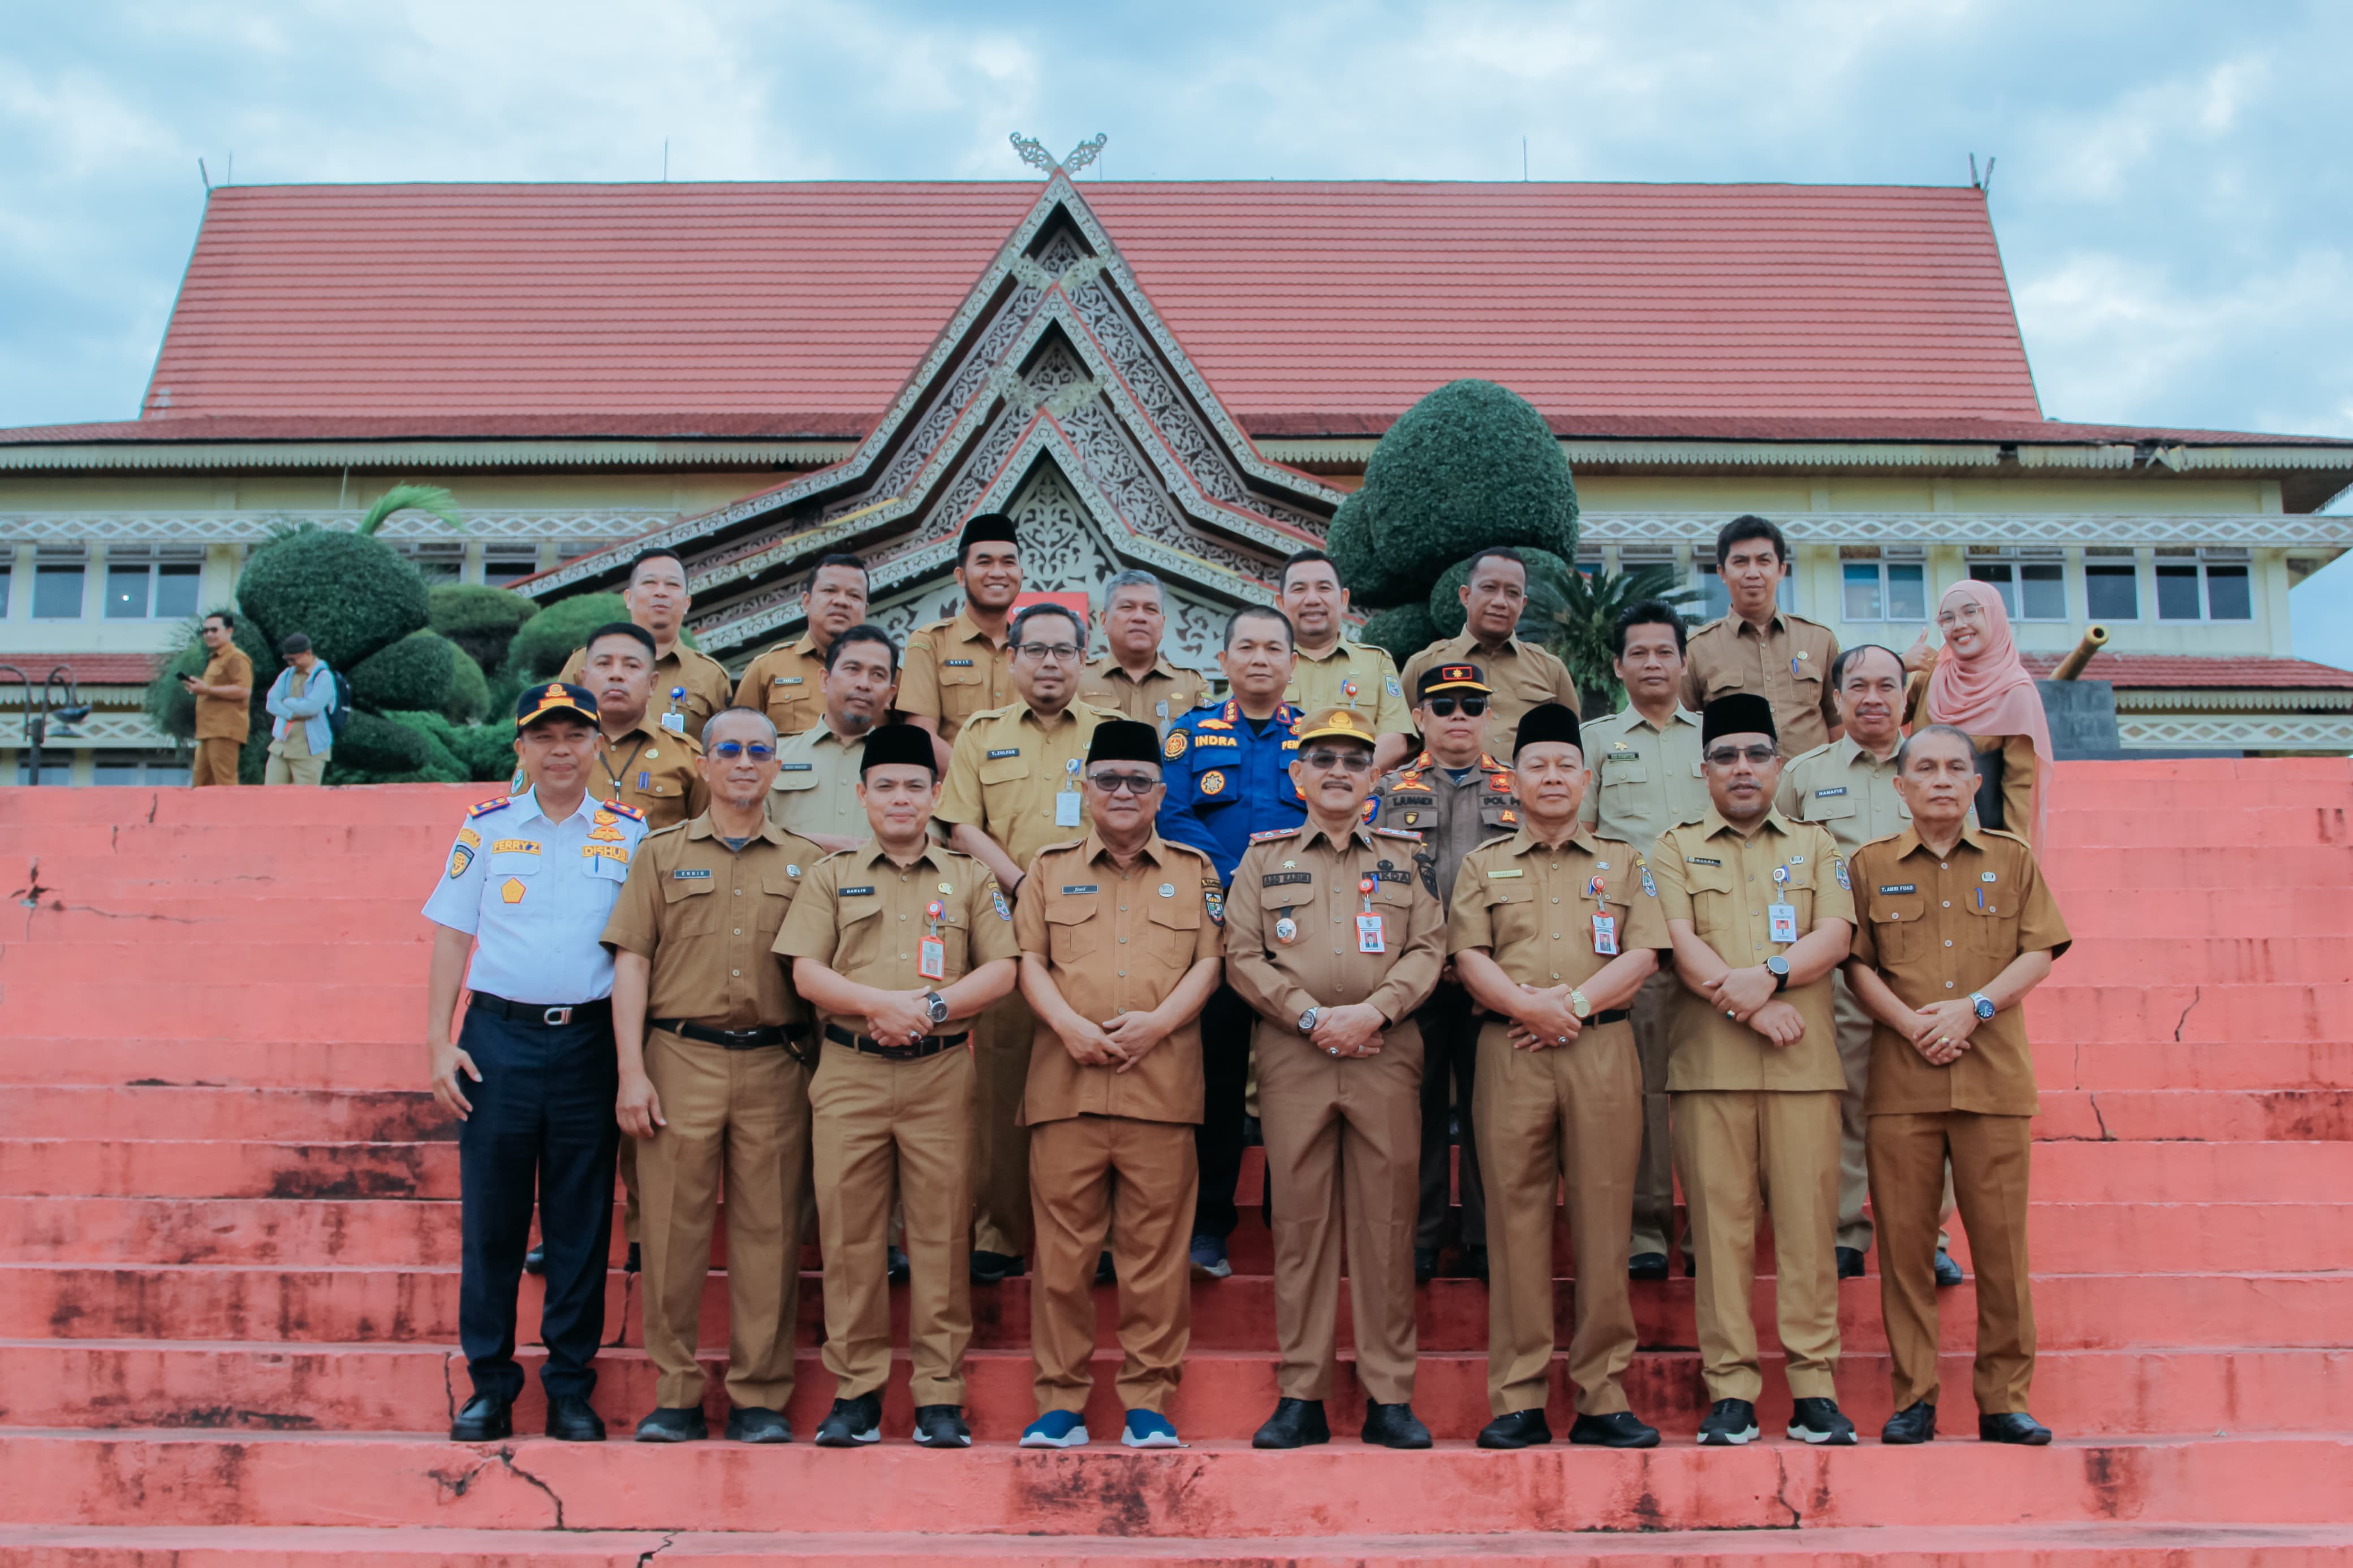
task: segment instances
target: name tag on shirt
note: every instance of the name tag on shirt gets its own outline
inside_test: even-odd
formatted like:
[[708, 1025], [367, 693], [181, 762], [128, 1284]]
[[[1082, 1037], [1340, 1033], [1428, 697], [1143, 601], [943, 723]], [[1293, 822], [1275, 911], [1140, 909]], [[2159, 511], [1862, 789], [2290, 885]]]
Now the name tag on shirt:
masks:
[[780, 764], [780, 772], [809, 772], [814, 770], [814, 764], [810, 763], [789, 763]]
[[872, 896], [876, 889], [872, 886], [859, 886], [857, 887], [845, 887], [839, 889], [839, 896]]
[[1815, 793], [1816, 798], [1822, 799], [1844, 796], [1848, 793], [1847, 786], [1839, 786], [1831, 788], [1818, 789]]
[[1594, 951], [1598, 955], [1617, 956], [1620, 951], [1614, 916], [1598, 913], [1592, 917]]
[[1017, 747], [992, 749], [987, 752], [987, 760], [997, 760], [1020, 756], [1020, 749]]
[[781, 677], [776, 678], [775, 684], [782, 686], [803, 684], [806, 678], [796, 676], [794, 677]]
[[671, 872], [672, 879], [683, 880], [699, 879], [710, 879], [713, 873], [708, 868], [679, 868]]
[[1095, 894], [1100, 891], [1100, 884], [1083, 884], [1080, 885], [1063, 885], [1060, 890], [1065, 895], [1078, 895]]
[[975, 661], [970, 658], [956, 658], [943, 661], [945, 668], [971, 668]]
[[1776, 902], [1768, 906], [1768, 940], [1777, 943], [1793, 943], [1799, 940], [1797, 910], [1794, 905], [1785, 902]]
[[919, 976], [937, 982], [945, 978], [944, 945], [943, 939], [935, 937], [924, 937], [918, 940], [918, 962]]
[[1360, 914], [1355, 918], [1359, 953], [1377, 954], [1386, 952], [1383, 917], [1377, 914]]

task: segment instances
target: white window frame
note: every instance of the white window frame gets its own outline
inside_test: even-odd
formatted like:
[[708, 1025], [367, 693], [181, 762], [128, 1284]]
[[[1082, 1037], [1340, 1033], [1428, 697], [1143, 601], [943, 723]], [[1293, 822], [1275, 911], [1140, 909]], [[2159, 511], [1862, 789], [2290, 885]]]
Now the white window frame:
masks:
[[[1859, 549], [1851, 556], [1843, 552], [1839, 562], [1839, 609], [1841, 621], [1852, 624], [1926, 626], [1929, 613], [1931, 584], [1925, 550], [1881, 551], [1876, 547], [1865, 547], [1873, 552], [1867, 555]], [[1900, 616], [1894, 614], [1888, 572], [1891, 567], [1914, 567], [1920, 574], [1921, 614], [1916, 616]], [[1847, 605], [1847, 573], [1859, 568], [1875, 572], [1879, 611], [1877, 616], [1855, 616]]]
[[[90, 574], [92, 567], [87, 546], [41, 546], [37, 554], [29, 603], [30, 619], [56, 622], [87, 619]], [[79, 584], [71, 615], [43, 615], [40, 611], [41, 579], [45, 573], [59, 574], [69, 566], [79, 579]]]
[[[2177, 625], [2212, 624], [2237, 626], [2253, 624], [2255, 620], [2253, 561], [2249, 551], [2211, 548], [2180, 553], [2158, 553], [2154, 564], [2156, 619], [2160, 623]], [[2199, 615], [2195, 617], [2165, 616], [2162, 607], [2164, 574], [2193, 567], [2196, 574]], [[2245, 584], [2247, 613], [2244, 616], [2216, 616], [2212, 612], [2211, 572], [2218, 567], [2237, 573]]]
[[[182, 620], [202, 609], [204, 554], [202, 546], [174, 546], [115, 545], [109, 549], [103, 568], [100, 618], [107, 621]], [[165, 568], [174, 568], [174, 577], [192, 576], [195, 584], [195, 596], [187, 609], [163, 613], [157, 608]], [[132, 615], [113, 614], [115, 576], [136, 570], [145, 576], [145, 584], [140, 614]]]
[[[492, 543], [486, 547], [483, 559], [483, 583], [492, 586], [503, 586], [540, 571], [537, 546], [530, 544], [505, 544]], [[524, 560], [528, 562], [518, 570], [509, 572], [502, 570], [501, 562]]]
[[396, 547], [417, 569], [429, 587], [459, 584], [464, 580], [465, 545], [463, 541], [423, 540], [406, 540], [399, 542]]
[[[1694, 610], [1695, 617], [1703, 623], [1730, 615], [1728, 588], [1722, 582], [1715, 561], [1711, 555], [1694, 557], [1694, 580], [1692, 585], [1699, 592], [1700, 599]], [[1777, 606], [1782, 613], [1797, 613], [1797, 563], [1791, 559], [1777, 590]]]
[[[1963, 572], [1968, 580], [1985, 581], [1999, 592], [2001, 584], [1974, 575], [1979, 567], [2009, 569], [2010, 592], [2004, 599], [2011, 621], [2042, 625], [2063, 624], [2072, 621], [2074, 600], [2063, 555], [2060, 552], [2006, 548], [1995, 550], [1973, 548], [1967, 554]], [[2025, 613], [2026, 599], [2024, 572], [2027, 567], [2056, 567], [2061, 606], [2057, 615], [2031, 616]]]
[[[2149, 596], [2148, 589], [2142, 581], [2141, 565], [2137, 552], [2126, 551], [2113, 554], [2094, 554], [2087, 548], [2083, 562], [2084, 579], [2083, 591], [2086, 619], [2104, 623], [2112, 621], [2137, 623], [2151, 618], [2144, 606]], [[2134, 613], [2128, 616], [2100, 614], [2091, 608], [2092, 579], [2095, 569], [2103, 575], [2120, 574], [2131, 584], [2134, 596]]]

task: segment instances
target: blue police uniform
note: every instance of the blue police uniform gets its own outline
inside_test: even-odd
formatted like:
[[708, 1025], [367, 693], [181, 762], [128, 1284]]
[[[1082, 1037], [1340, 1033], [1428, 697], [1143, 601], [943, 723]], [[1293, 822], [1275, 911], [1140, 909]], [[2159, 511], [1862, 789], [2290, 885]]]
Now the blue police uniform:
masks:
[[459, 1331], [477, 1394], [512, 1403], [524, 1382], [514, 1362], [516, 1295], [536, 1198], [546, 1257], [543, 1383], [550, 1397], [590, 1395], [596, 1378], [590, 1363], [601, 1341], [618, 1130], [614, 1117], [618, 1076], [611, 1022], [612, 954], [599, 941], [647, 826], [640, 812], [588, 796], [560, 822], [543, 813], [534, 791], [482, 804], [470, 811], [424, 913], [433, 922], [477, 938], [466, 981], [472, 996], [458, 1043], [482, 1075], [479, 1083], [459, 1075], [473, 1110], [459, 1128], [462, 1252]]

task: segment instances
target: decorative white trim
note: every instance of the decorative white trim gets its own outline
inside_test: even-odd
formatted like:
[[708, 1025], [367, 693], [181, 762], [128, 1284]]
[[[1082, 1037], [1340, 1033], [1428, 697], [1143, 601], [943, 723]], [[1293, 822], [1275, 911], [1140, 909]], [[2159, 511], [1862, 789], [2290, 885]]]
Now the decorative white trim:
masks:
[[[95, 710], [88, 720], [71, 726], [72, 734], [60, 735], [53, 720], [49, 737], [42, 742], [45, 752], [60, 753], [80, 749], [168, 749], [180, 743], [174, 737], [153, 729], [142, 709], [135, 707], [128, 710]], [[22, 752], [26, 747], [21, 702], [0, 702], [0, 743]]]
[[[345, 531], [356, 528], [363, 510], [321, 512], [0, 512], [0, 542], [64, 543], [111, 542], [210, 544], [259, 542], [277, 531], [307, 522]], [[396, 512], [379, 531], [387, 542], [483, 540], [564, 542], [632, 539], [670, 521], [670, 514], [622, 510], [565, 510], [464, 514], [466, 528], [457, 531], [428, 512]]]
[[2353, 754], [2353, 715], [2340, 717], [2216, 718], [2119, 717], [2121, 744], [2127, 749], [2231, 749], [2309, 752], [2334, 754]]
[[485, 437], [480, 439], [295, 442], [212, 442], [151, 440], [53, 445], [0, 444], [0, 471], [118, 470], [322, 470], [394, 468], [416, 469], [489, 468], [518, 466], [666, 468], [808, 468], [838, 462], [855, 449], [853, 443], [831, 440], [555, 439], [521, 441]]
[[2169, 688], [2143, 687], [2116, 692], [2119, 712], [2158, 715], [2188, 711], [2307, 714], [2316, 711], [2353, 711], [2353, 688], [2275, 688], [2266, 689]]

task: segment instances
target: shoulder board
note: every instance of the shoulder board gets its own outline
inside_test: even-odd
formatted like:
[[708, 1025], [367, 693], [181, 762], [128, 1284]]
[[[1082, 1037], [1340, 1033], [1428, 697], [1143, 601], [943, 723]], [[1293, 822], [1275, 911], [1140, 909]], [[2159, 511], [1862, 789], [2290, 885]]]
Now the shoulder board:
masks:
[[703, 748], [701, 742], [693, 737], [681, 734], [673, 734], [672, 739], [683, 742], [692, 756], [700, 758], [703, 753]]
[[1050, 843], [1042, 847], [1036, 852], [1037, 856], [1080, 848], [1083, 847], [1086, 840], [1082, 837], [1078, 839], [1066, 840]]
[[617, 802], [606, 802], [601, 804], [600, 809], [608, 810], [618, 816], [642, 823], [646, 820], [644, 811]]
[[1987, 837], [2009, 841], [2027, 848], [2031, 852], [2030, 842], [2021, 836], [2007, 830], [1979, 827], [1978, 831]]
[[1191, 845], [1163, 838], [1164, 846], [1172, 852], [1191, 855], [1201, 861], [1208, 862], [1210, 858], [1205, 852]]
[[1301, 829], [1292, 828], [1290, 829], [1273, 829], [1252, 834], [1248, 841], [1254, 844], [1295, 837]]
[[1418, 842], [1423, 841], [1424, 836], [1421, 832], [1375, 826], [1368, 830], [1376, 837]]
[[468, 816], [469, 819], [481, 816], [512, 805], [513, 801], [512, 795], [502, 795], [481, 803], [469, 809]]
[[1203, 730], [1222, 731], [1231, 731], [1234, 727], [1231, 722], [1216, 719], [1202, 719], [1197, 727]]
[[1707, 623], [1689, 635], [1695, 637], [1708, 633], [1729, 624], [1735, 618], [1728, 613]]
[[[973, 724], [980, 721], [1000, 717], [1008, 711], [1012, 704], [1007, 704], [988, 709], [976, 710], [965, 719], [965, 728], [969, 729]], [[959, 736], [964, 732], [960, 730]]]
[[682, 832], [689, 824], [685, 822], [681, 822], [650, 831], [648, 836], [648, 840], [658, 837]]

